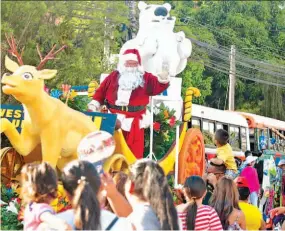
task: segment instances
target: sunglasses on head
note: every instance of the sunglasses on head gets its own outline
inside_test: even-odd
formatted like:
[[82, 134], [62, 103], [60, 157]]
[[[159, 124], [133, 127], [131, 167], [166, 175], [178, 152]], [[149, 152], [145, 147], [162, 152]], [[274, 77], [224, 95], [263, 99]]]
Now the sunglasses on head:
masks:
[[207, 174], [211, 174], [211, 173], [215, 175], [217, 175], [226, 174], [222, 172], [211, 172]]

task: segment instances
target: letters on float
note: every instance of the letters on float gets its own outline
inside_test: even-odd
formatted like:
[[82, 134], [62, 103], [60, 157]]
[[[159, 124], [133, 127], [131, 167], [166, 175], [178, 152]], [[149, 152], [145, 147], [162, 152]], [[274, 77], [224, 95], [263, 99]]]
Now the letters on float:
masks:
[[[114, 114], [107, 114], [95, 112], [82, 112], [85, 114], [90, 117], [98, 129], [101, 130], [108, 132], [113, 135], [115, 129], [116, 119], [117, 116]], [[22, 122], [24, 119], [24, 114], [23, 107], [20, 105], [1, 105], [1, 118], [7, 118], [10, 122], [14, 124], [18, 131], [21, 132], [22, 126]]]
[[24, 114], [22, 106], [18, 105], [1, 105], [1, 118], [6, 118], [13, 124], [14, 124], [18, 131], [20, 132], [22, 127], [22, 122], [24, 118]]

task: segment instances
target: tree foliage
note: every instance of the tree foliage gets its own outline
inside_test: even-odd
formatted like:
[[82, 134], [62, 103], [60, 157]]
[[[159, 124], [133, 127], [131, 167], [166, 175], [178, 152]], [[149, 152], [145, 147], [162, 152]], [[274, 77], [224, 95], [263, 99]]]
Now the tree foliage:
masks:
[[[47, 82], [48, 88], [59, 87], [63, 83], [67, 83], [71, 85], [82, 85], [87, 84], [94, 79], [98, 79], [101, 73], [110, 71], [111, 67], [108, 61], [109, 54], [117, 54], [123, 42], [123, 35], [120, 31], [122, 23], [128, 24], [128, 9], [123, 2], [101, 1], [48, 1], [18, 2], [3, 2], [1, 10], [2, 16], [2, 26], [1, 30], [2, 48], [8, 49], [5, 37], [5, 33], [14, 35], [20, 48], [25, 46], [23, 57], [24, 63], [31, 65], [37, 65], [39, 61], [35, 44], [39, 44], [43, 54], [47, 54], [54, 44], [58, 44], [58, 47], [64, 44], [68, 46], [66, 50], [59, 54], [57, 59], [49, 62], [45, 68], [53, 68], [58, 70], [57, 77]], [[3, 65], [4, 56], [8, 52], [2, 52], [1, 60]], [[6, 70], [2, 69], [1, 75]]]
[[[63, 83], [74, 85], [85, 85], [93, 79], [98, 79], [101, 73], [110, 71], [114, 66], [108, 62], [110, 54], [118, 54], [120, 48], [125, 41], [127, 32], [124, 28], [129, 25], [129, 9], [123, 1], [23, 1], [17, 2], [3, 1], [1, 10], [2, 18], [1, 37], [2, 41], [1, 48], [8, 49], [4, 33], [13, 33], [19, 42], [19, 48], [24, 47], [24, 62], [35, 66], [39, 61], [36, 49], [36, 44], [40, 44], [42, 53], [47, 53], [55, 42], [59, 46], [65, 44], [69, 47], [58, 56], [58, 59], [48, 63], [46, 68], [58, 69], [58, 75], [53, 79], [47, 82], [49, 88], [59, 87]], [[285, 66], [285, 4], [281, 1], [164, 1], [172, 4], [171, 14], [177, 17], [175, 31], [184, 31], [187, 37], [201, 41], [216, 47], [228, 48], [232, 45], [236, 46], [237, 53], [244, 57], [260, 60], [279, 66]], [[227, 109], [228, 82], [228, 74], [207, 67], [206, 63], [216, 61], [217, 57], [210, 56], [209, 50], [193, 44], [193, 51], [185, 71], [179, 76], [183, 78], [183, 91], [190, 85], [200, 88], [202, 92], [202, 97], [197, 99], [197, 103], [221, 109]], [[285, 93], [284, 89], [238, 78], [236, 88], [236, 110], [243, 110], [279, 119], [285, 120]], [[258, 69], [250, 71], [245, 67], [237, 66], [237, 70], [246, 73], [247, 77], [262, 77], [270, 81], [274, 76], [261, 73]], [[2, 94], [2, 101], [10, 103], [12, 98]], [[1, 53], [1, 63], [3, 67], [3, 58], [6, 52]], [[159, 1], [151, 1], [150, 3], [163, 4]], [[6, 70], [2, 67], [1, 74]], [[185, 22], [185, 17], [190, 21]]]
[[[285, 61], [285, 46], [284, 42], [285, 22], [285, 10], [280, 1], [209, 1], [174, 1], [172, 3], [177, 20], [181, 24], [175, 29], [185, 31], [186, 36], [215, 46], [229, 47], [235, 45], [239, 53], [245, 56], [258, 60], [263, 60], [277, 66], [282, 65], [284, 69]], [[237, 79], [236, 90], [236, 110], [242, 110], [275, 118], [285, 120], [285, 93], [284, 88], [270, 86], [242, 79]], [[209, 57], [207, 51], [194, 44], [193, 51], [190, 61], [186, 70], [183, 74], [185, 84], [190, 82], [194, 84], [193, 80], [194, 70], [190, 71], [192, 75], [185, 75], [191, 65], [196, 65], [197, 59], [202, 64], [201, 69], [204, 70], [200, 80], [207, 76], [211, 76], [212, 80], [204, 83], [204, 87], [211, 90], [204, 92], [205, 100], [202, 99], [199, 103], [209, 106], [221, 109], [227, 109], [228, 82], [228, 75], [204, 66], [202, 62], [215, 60], [215, 57]], [[267, 75], [256, 70], [254, 73], [248, 73], [249, 78], [253, 76], [260, 77], [261, 75], [270, 81], [274, 76]], [[238, 66], [239, 70], [244, 72], [243, 68]], [[185, 18], [190, 19], [185, 24]], [[196, 86], [200, 87], [199, 83], [195, 82]]]

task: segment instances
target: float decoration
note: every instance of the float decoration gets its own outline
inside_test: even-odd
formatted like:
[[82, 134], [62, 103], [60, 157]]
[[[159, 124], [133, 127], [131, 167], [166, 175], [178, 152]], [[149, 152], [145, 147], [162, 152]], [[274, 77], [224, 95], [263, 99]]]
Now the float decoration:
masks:
[[[5, 67], [14, 74], [10, 75], [4, 74], [2, 81], [4, 93], [13, 96], [24, 105], [25, 111], [25, 117], [23, 123], [23, 127], [20, 135], [13, 124], [6, 118], [1, 118], [1, 132], [4, 132], [17, 152], [24, 156], [29, 155], [37, 145], [41, 144], [42, 160], [48, 162], [54, 167], [61, 169], [69, 162], [77, 158], [76, 148], [81, 139], [89, 133], [99, 129], [92, 121], [89, 117], [68, 107], [59, 100], [53, 98], [46, 93], [44, 89], [44, 80], [53, 78], [56, 74], [58, 70], [51, 70], [45, 69], [41, 70], [46, 62], [55, 58], [55, 55], [62, 51], [66, 46], [61, 47], [60, 49], [54, 52], [56, 45], [54, 45], [50, 52], [43, 58], [38, 45], [37, 48], [41, 61], [37, 67], [27, 65], [23, 65], [19, 69], [19, 65], [7, 56], [5, 58]], [[8, 39], [12, 55], [17, 54], [15, 44], [15, 38], [11, 43]], [[37, 159], [41, 159], [39, 155]]]
[[[176, 128], [174, 128], [178, 125], [182, 125], [180, 121], [176, 120], [175, 115], [175, 110], [173, 109], [171, 110], [166, 106], [162, 103], [161, 102], [160, 106], [156, 106], [154, 109], [156, 112], [153, 117], [154, 140], [153, 149], [154, 154], [157, 160], [161, 159], [167, 152], [171, 146], [175, 139], [175, 134]], [[149, 152], [150, 140], [149, 133], [149, 127], [145, 132], [145, 151], [144, 156], [147, 156]]]
[[142, 59], [142, 63], [145, 71], [156, 75], [162, 72], [161, 68], [164, 62], [169, 63], [169, 72], [171, 77], [175, 77], [184, 70], [187, 64], [187, 60], [190, 56], [192, 51], [192, 45], [190, 40], [186, 38], [184, 32], [181, 31], [177, 33], [173, 32], [176, 20], [176, 17], [170, 15], [171, 6], [168, 2], [161, 5], [150, 4], [140, 1], [138, 4], [139, 12], [139, 28], [138, 33], [135, 38], [128, 41], [123, 45], [120, 51], [121, 56], [127, 49], [138, 49]]
[[21, 230], [23, 229], [23, 225], [21, 222], [21, 216], [20, 218], [21, 211], [21, 201], [18, 194], [17, 190], [18, 186], [18, 183], [14, 184], [13, 182], [6, 185], [2, 184], [1, 185], [1, 230]]

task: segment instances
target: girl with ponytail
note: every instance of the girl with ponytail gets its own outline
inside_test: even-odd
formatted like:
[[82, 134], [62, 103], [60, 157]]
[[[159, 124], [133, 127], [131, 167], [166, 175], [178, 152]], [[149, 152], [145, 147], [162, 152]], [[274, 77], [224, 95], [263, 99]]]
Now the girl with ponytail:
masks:
[[138, 161], [132, 166], [131, 166], [129, 178], [126, 184], [126, 195], [134, 211], [127, 217], [137, 230], [179, 230], [177, 212], [174, 206], [174, 204], [167, 180], [161, 167], [154, 161], [142, 159]]
[[209, 206], [202, 205], [202, 201], [206, 194], [206, 185], [204, 181], [201, 177], [197, 176], [192, 176], [187, 178], [184, 184], [184, 194], [186, 198], [187, 202], [186, 204], [182, 204], [177, 206], [178, 215], [182, 224], [183, 230], [223, 230], [220, 220], [215, 210]]
[[82, 230], [131, 230], [132, 228], [130, 223], [128, 223], [126, 219], [120, 218], [108, 211], [102, 210], [98, 198], [101, 188], [101, 181], [98, 173], [94, 165], [87, 161], [80, 161], [76, 160], [68, 164], [64, 169], [62, 175], [62, 180], [63, 186], [67, 193], [72, 203], [72, 209], [56, 215], [67, 222], [73, 229]]
[[44, 162], [40, 164], [32, 163], [24, 166], [21, 172], [22, 182], [22, 191], [23, 203], [26, 204], [26, 208], [24, 212], [24, 231], [33, 230], [42, 230], [47, 226], [53, 229], [64, 230], [68, 230], [70, 227], [62, 220], [56, 217], [55, 212], [49, 204], [57, 197], [57, 175], [55, 169], [54, 170], [50, 164]]

